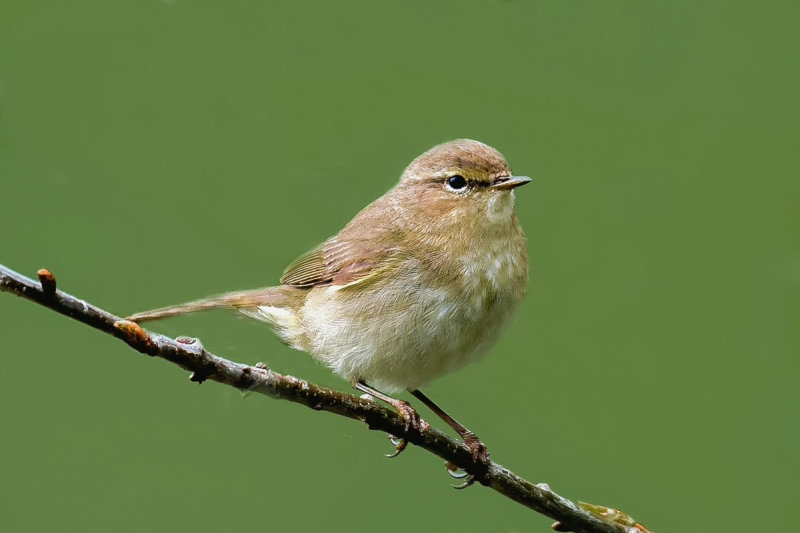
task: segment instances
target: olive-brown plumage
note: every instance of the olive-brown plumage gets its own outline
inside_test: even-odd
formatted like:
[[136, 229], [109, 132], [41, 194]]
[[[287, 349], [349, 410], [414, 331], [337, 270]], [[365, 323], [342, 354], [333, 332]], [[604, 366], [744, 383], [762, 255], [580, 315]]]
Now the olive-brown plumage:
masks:
[[389, 391], [412, 390], [481, 356], [508, 323], [525, 292], [527, 277], [527, 254], [525, 238], [514, 213], [514, 189], [531, 179], [513, 176], [501, 153], [478, 141], [462, 139], [438, 145], [416, 158], [405, 170], [398, 184], [355, 216], [342, 230], [291, 264], [282, 275], [278, 286], [250, 291], [242, 291], [130, 316], [138, 321], [217, 307], [234, 307], [249, 316], [267, 322], [287, 344], [310, 354], [353, 383], [366, 383]]

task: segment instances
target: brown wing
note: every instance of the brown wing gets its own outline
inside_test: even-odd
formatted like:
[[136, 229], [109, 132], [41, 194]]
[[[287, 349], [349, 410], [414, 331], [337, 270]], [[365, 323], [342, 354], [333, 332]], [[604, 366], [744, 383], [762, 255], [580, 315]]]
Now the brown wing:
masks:
[[324, 251], [325, 242], [295, 260], [285, 269], [280, 279], [281, 284], [297, 286], [310, 286], [328, 281]]
[[287, 267], [280, 280], [282, 284], [300, 287], [308, 287], [318, 285], [345, 285], [363, 281], [394, 266], [403, 255], [399, 246], [382, 246], [383, 239], [374, 238], [353, 240], [335, 236], [297, 259]]
[[281, 277], [281, 284], [299, 287], [310, 287], [318, 285], [351, 285], [377, 279], [377, 274], [396, 267], [402, 258], [408, 255], [404, 242], [406, 237], [402, 220], [394, 214], [394, 202], [391, 191], [362, 210], [337, 234], [290, 264]]

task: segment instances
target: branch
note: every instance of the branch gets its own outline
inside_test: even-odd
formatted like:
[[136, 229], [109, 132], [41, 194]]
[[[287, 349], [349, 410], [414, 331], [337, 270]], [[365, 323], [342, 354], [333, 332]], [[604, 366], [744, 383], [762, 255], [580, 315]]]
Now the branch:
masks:
[[404, 429], [404, 418], [374, 401], [334, 390], [270, 370], [260, 363], [253, 366], [233, 362], [210, 353], [195, 339], [180, 337], [174, 339], [147, 331], [137, 324], [114, 315], [57, 289], [54, 276], [46, 268], [38, 271], [39, 283], [0, 265], [0, 291], [12, 293], [42, 305], [116, 337], [142, 353], [163, 358], [191, 372], [190, 380], [200, 382], [210, 379], [243, 390], [258, 392], [274, 398], [292, 401], [320, 411], [326, 411], [364, 422], [368, 428], [403, 438], [468, 472], [476, 474], [481, 483], [519, 503], [558, 521], [554, 526], [555, 530], [582, 533], [642, 533], [636, 525], [630, 528], [604, 519], [573, 502], [554, 493], [544, 484], [534, 484], [518, 476], [498, 463], [490, 461], [486, 472], [474, 472], [471, 450], [464, 444], [432, 427], [421, 431]]

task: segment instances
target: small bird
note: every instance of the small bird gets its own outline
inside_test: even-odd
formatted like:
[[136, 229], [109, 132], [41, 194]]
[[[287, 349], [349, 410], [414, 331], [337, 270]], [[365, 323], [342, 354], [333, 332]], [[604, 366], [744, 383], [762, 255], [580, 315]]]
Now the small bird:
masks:
[[[481, 441], [418, 390], [421, 386], [478, 358], [496, 339], [525, 295], [528, 272], [526, 240], [514, 212], [514, 189], [531, 181], [529, 177], [513, 175], [504, 157], [492, 147], [474, 140], [460, 139], [437, 145], [410, 162], [397, 185], [358, 213], [341, 231], [289, 265], [280, 279], [280, 286], [241, 291], [131, 315], [128, 319], [136, 322], [221, 307], [235, 309], [254, 319], [266, 322], [287, 345], [311, 354], [359, 389], [393, 405], [406, 421], [406, 428], [421, 429], [420, 418], [409, 404], [383, 392], [409, 391], [455, 429], [472, 451], [474, 463], [488, 464], [488, 452]], [[397, 454], [406, 446], [406, 440], [395, 441]]]

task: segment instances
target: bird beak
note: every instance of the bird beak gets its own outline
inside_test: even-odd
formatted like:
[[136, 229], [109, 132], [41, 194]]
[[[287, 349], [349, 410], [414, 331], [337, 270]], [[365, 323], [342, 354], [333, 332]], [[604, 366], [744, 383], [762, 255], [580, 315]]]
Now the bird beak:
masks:
[[496, 178], [490, 188], [494, 190], [509, 190], [526, 184], [532, 181], [530, 177], [524, 176], [505, 176]]

